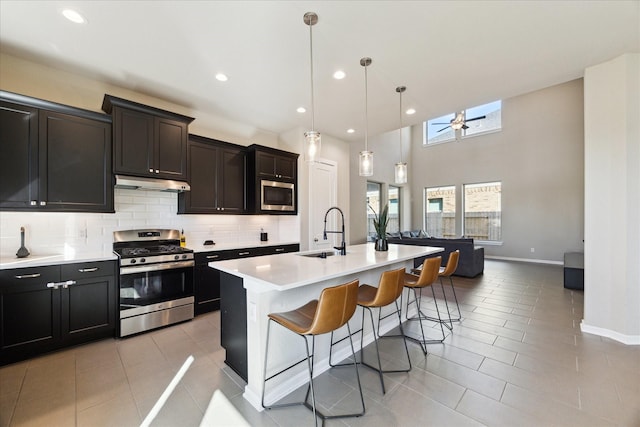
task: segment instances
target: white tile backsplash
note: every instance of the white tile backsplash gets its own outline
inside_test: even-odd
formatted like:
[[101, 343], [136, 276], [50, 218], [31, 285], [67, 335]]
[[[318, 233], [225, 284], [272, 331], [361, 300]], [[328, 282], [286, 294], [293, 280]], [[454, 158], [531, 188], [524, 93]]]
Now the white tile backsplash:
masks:
[[5, 257], [14, 256], [20, 246], [20, 227], [25, 226], [25, 245], [32, 254], [59, 254], [70, 250], [91, 252], [110, 251], [112, 244], [112, 232], [119, 230], [149, 228], [166, 228], [184, 230], [187, 244], [199, 245], [209, 238], [219, 244], [258, 243], [261, 229], [269, 234], [269, 241], [279, 242], [292, 242], [300, 240], [300, 222], [298, 216], [280, 215], [177, 215], [177, 195], [173, 193], [120, 189], [115, 189], [115, 214], [82, 213], [0, 212], [0, 256]]

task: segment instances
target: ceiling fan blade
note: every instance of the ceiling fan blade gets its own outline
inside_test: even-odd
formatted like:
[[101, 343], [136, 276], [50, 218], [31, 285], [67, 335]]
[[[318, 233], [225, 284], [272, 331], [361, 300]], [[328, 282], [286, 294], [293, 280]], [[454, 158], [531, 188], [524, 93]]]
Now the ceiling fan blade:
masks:
[[437, 131], [437, 133], [441, 132], [450, 127], [451, 126], [447, 126]]
[[463, 124], [462, 129], [466, 130], [466, 129], [470, 128], [469, 127]]
[[435, 123], [431, 123], [431, 125], [448, 125], [451, 123], [449, 122], [439, 122]]
[[465, 122], [466, 122], [477, 120], [484, 119], [487, 117], [483, 115], [484, 116], [481, 116], [465, 120]]

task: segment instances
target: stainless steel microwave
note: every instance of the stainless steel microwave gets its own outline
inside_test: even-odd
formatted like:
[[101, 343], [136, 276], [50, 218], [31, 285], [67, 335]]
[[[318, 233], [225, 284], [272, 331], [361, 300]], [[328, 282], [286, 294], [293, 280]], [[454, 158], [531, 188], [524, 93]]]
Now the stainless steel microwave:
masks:
[[295, 184], [291, 183], [267, 180], [261, 180], [260, 191], [261, 211], [295, 211]]

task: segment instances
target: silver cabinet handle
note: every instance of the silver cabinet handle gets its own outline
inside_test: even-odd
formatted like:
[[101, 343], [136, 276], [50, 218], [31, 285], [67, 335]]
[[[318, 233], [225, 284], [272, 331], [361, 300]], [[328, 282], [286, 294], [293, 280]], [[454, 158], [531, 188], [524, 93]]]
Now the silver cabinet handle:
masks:
[[60, 286], [64, 287], [62, 288], [67, 288], [72, 285], [76, 284], [77, 282], [73, 280], [66, 280], [68, 281], [56, 282], [50, 282], [46, 284], [47, 288], [52, 288], [55, 290], [59, 289]]
[[276, 247], [275, 252], [282, 252], [286, 249], [282, 248], [277, 248]]
[[35, 206], [37, 205], [37, 201], [33, 200], [31, 202], [30, 200], [30, 204], [31, 206]]
[[73, 280], [68, 280], [64, 282], [60, 282], [65, 289], [69, 287], [68, 286], [76, 284], [77, 282]]
[[248, 251], [246, 252], [241, 252], [237, 254], [240, 256], [248, 255], [251, 253]]
[[205, 259], [214, 259], [219, 258], [219, 255], [210, 255], [205, 257], [207, 258]]
[[93, 272], [98, 271], [99, 269], [98, 267], [94, 267], [92, 268], [87, 268], [79, 269], [78, 271], [82, 273]]
[[40, 201], [40, 206], [46, 206], [46, 201]]
[[34, 273], [36, 274], [19, 275], [13, 276], [17, 279], [21, 279], [36, 278], [41, 276], [41, 274], [39, 273]]

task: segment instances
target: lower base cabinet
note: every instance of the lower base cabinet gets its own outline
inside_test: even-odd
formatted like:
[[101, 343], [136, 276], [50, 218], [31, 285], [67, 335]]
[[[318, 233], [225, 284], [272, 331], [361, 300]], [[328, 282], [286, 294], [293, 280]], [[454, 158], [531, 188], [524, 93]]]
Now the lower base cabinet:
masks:
[[225, 363], [235, 371], [243, 380], [247, 381], [248, 376], [247, 367], [247, 312], [246, 291], [243, 286], [243, 279], [224, 272], [219, 272], [221, 277], [221, 346], [226, 350]]
[[230, 250], [203, 252], [195, 254], [194, 292], [195, 298], [195, 302], [194, 315], [202, 314], [220, 309], [221, 299], [220, 280], [220, 272], [208, 266], [209, 262], [277, 254], [299, 251], [299, 244], [287, 244], [285, 245], [277, 245], [252, 248], [246, 248]]
[[0, 365], [16, 362], [50, 351], [99, 339], [115, 336], [117, 305], [116, 261], [99, 261], [101, 262], [82, 263], [4, 270], [0, 271]]

